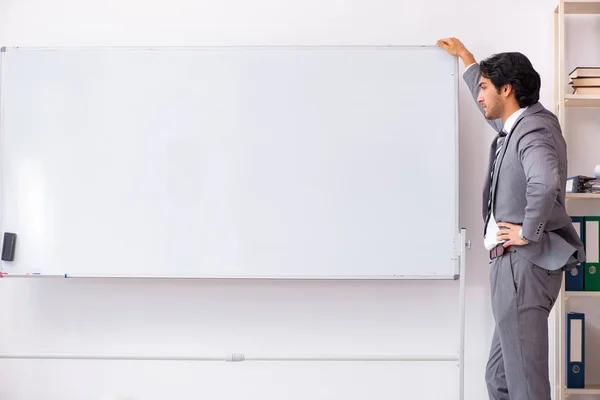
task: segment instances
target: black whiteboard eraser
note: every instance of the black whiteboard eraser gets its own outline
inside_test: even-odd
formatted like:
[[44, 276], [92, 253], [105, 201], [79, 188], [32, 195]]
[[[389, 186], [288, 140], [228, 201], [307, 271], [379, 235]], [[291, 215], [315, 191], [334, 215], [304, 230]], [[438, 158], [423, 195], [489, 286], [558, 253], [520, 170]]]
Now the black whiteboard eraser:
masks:
[[5, 232], [4, 237], [2, 251], [2, 261], [13, 261], [14, 257], [16, 242], [16, 234], [14, 233]]

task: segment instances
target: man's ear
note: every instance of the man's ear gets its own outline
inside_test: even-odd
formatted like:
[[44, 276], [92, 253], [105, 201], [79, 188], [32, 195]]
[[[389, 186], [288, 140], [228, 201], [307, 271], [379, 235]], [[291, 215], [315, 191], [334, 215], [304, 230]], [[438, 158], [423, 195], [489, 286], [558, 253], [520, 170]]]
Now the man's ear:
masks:
[[502, 86], [501, 91], [502, 96], [506, 98], [510, 96], [511, 93], [513, 93], [513, 90], [512, 85], [508, 84], [506, 84]]

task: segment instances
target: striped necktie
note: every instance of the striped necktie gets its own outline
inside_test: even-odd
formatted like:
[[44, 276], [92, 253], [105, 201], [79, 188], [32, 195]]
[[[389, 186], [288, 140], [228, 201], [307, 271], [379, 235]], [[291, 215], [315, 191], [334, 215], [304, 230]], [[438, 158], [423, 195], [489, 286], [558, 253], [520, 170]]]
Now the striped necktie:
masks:
[[497, 134], [495, 141], [495, 146], [496, 148], [493, 162], [491, 168], [489, 180], [490, 179], [488, 198], [487, 207], [488, 205], [488, 211], [485, 225], [484, 226], [484, 235], [487, 228], [487, 225], [491, 216], [492, 201], [493, 183], [493, 178], [496, 166], [497, 161], [506, 137], [507, 135], [506, 131], [502, 130]]

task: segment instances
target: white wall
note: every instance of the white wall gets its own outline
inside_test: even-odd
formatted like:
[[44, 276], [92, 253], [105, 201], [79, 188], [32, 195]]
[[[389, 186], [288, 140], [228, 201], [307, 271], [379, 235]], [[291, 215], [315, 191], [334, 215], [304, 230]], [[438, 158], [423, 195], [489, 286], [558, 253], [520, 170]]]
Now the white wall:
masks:
[[[249, 355], [390, 354], [449, 353], [457, 348], [457, 285], [453, 282], [238, 282], [44, 281], [4, 280], [0, 286], [0, 353], [56, 353], [224, 355], [235, 351]], [[415, 2], [382, 0], [224, 1], [147, 1], [3, 0], [0, 4], [0, 45], [178, 45], [433, 44], [441, 37], [456, 36], [462, 39], [478, 59], [495, 52], [515, 50], [526, 53], [543, 77], [542, 103], [553, 110], [552, 20], [555, 1], [426, 0]], [[346, 399], [383, 398], [432, 400], [456, 398], [456, 364], [407, 363], [192, 362], [0, 360], [0, 399], [50, 399], [232, 399], [241, 396], [252, 399]], [[489, 303], [488, 264], [481, 237], [480, 201], [489, 145], [494, 134], [478, 113], [461, 80], [461, 192], [461, 225], [467, 228], [473, 247], [467, 258], [466, 400], [486, 399], [484, 372], [493, 325]], [[436, 98], [431, 98], [431, 114], [436, 115]], [[508, 20], [517, 28], [507, 28]]]

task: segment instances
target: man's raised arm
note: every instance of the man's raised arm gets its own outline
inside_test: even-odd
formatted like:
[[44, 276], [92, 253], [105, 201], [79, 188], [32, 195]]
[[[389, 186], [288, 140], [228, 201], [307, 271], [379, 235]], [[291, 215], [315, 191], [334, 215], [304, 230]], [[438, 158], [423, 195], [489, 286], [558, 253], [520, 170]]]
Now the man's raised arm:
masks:
[[[466, 48], [462, 42], [458, 39], [452, 37], [438, 40], [437, 45], [446, 50], [449, 54], [460, 58], [466, 68], [463, 77], [473, 98], [481, 113], [485, 116], [485, 113], [482, 106], [478, 101], [480, 73], [480, 68], [473, 55]], [[497, 120], [487, 120], [487, 121], [497, 133], [503, 128], [503, 122], [499, 119]]]

